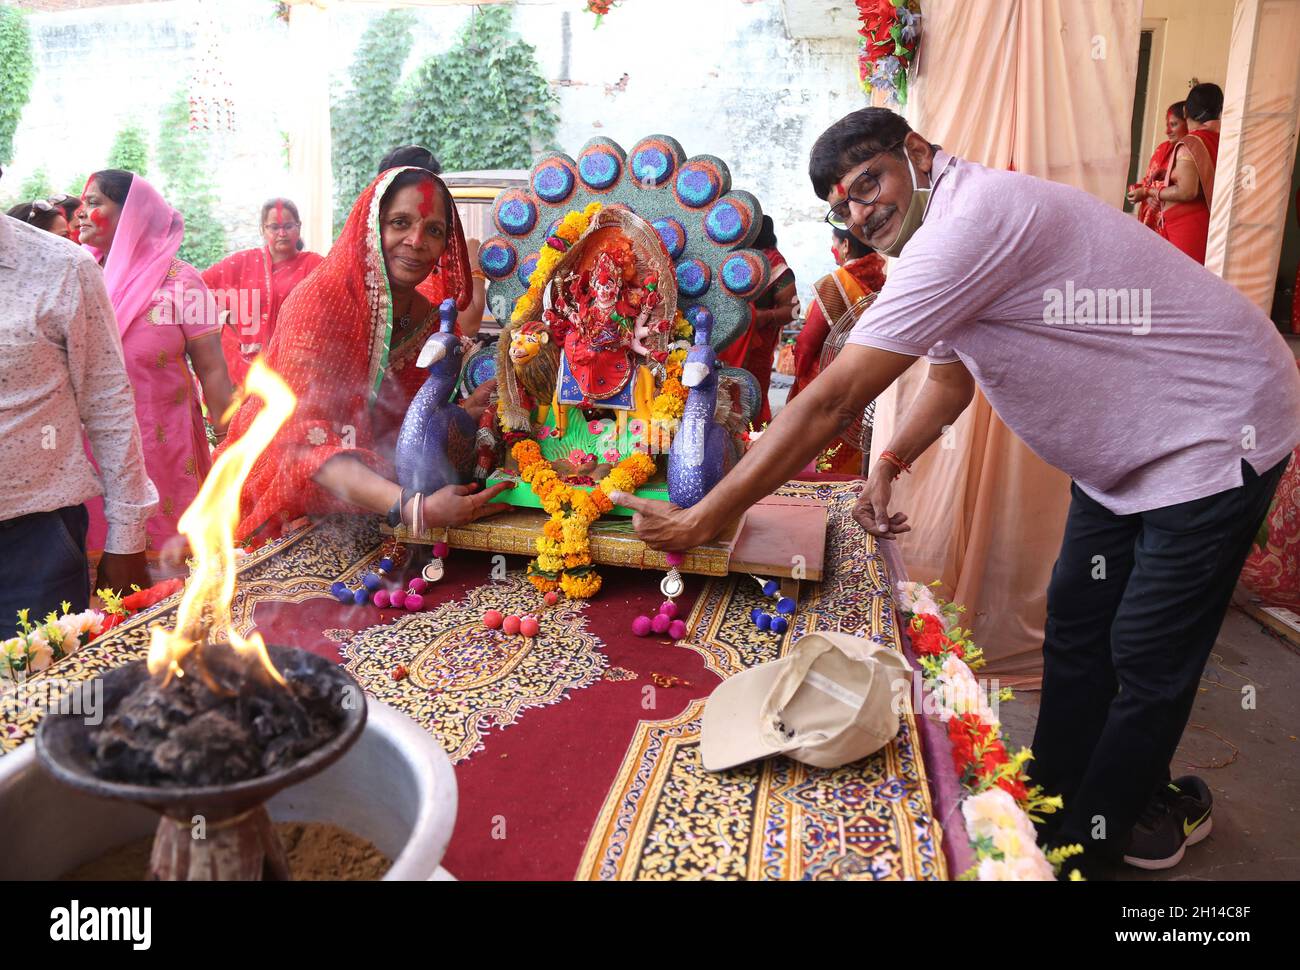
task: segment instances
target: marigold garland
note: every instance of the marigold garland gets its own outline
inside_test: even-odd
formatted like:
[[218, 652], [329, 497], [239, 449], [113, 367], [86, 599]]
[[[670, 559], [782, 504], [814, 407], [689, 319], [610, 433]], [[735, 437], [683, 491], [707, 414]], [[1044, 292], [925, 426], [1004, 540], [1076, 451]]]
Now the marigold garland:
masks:
[[591, 523], [614, 507], [608, 495], [615, 490], [633, 492], [648, 480], [655, 470], [654, 459], [637, 451], [619, 462], [591, 492], [565, 484], [543, 456], [536, 440], [526, 439], [516, 443], [511, 450], [523, 480], [528, 483], [550, 516], [536, 542], [537, 557], [528, 564], [527, 579], [542, 593], [559, 588], [570, 599], [591, 598], [601, 587], [601, 578], [592, 565], [588, 532]]

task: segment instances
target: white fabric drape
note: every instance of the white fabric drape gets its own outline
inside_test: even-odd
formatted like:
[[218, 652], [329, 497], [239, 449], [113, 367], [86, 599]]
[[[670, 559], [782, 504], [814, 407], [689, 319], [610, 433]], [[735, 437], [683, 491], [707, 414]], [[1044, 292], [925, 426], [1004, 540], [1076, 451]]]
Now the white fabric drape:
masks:
[[323, 0], [290, 0], [289, 36], [290, 62], [294, 65], [295, 89], [298, 93], [290, 130], [289, 163], [293, 198], [298, 204], [303, 223], [302, 235], [312, 250], [325, 255], [332, 243], [333, 183], [329, 91], [330, 87], [328, 53], [329, 10]]
[[1282, 241], [1291, 195], [1290, 187], [1300, 125], [1300, 0], [1237, 0], [1234, 15], [1212, 209], [1207, 240], [1206, 266], [1242, 291], [1266, 313], [1271, 311]]
[[[993, 167], [1009, 168], [1081, 187], [1116, 206], [1122, 203], [1129, 157], [1129, 131], [1139, 43], [1141, 0], [923, 0], [923, 37], [907, 116], [916, 131], [958, 156]], [[1007, 683], [1035, 686], [1041, 675], [1041, 647], [1048, 580], [1058, 549], [1069, 499], [1067, 476], [1038, 459], [997, 417], [979, 394], [952, 429], [897, 484], [892, 508], [908, 513], [914, 530], [901, 539], [901, 551], [913, 580], [942, 579], [945, 595], [968, 606], [968, 623], [990, 660], [987, 672]], [[888, 445], [893, 427], [926, 376], [926, 364], [918, 361], [878, 403], [872, 458]]]

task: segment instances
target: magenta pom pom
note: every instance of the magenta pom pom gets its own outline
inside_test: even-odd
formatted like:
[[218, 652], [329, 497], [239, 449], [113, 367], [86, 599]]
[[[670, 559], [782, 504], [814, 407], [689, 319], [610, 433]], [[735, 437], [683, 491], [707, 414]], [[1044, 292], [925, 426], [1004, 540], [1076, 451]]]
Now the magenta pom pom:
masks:
[[389, 607], [389, 595], [388, 591], [382, 589], [377, 591], [373, 595], [373, 602], [376, 607], [383, 609]]
[[404, 598], [404, 605], [405, 609], [412, 612], [421, 610], [424, 605], [424, 598], [420, 593], [408, 592]]
[[644, 637], [650, 633], [652, 628], [652, 623], [650, 618], [644, 615], [640, 615], [635, 618], [632, 623], [632, 630], [635, 635]]
[[684, 621], [680, 620], [673, 620], [669, 627], [669, 634], [672, 639], [679, 640], [686, 636], [687, 627]]
[[678, 608], [675, 602], [671, 600], [666, 600], [661, 605], [658, 612], [671, 618], [677, 617]]
[[651, 627], [656, 634], [662, 634], [668, 631], [671, 621], [669, 617], [661, 613], [655, 615], [651, 621]]
[[418, 594], [422, 594], [427, 591], [428, 587], [427, 581], [421, 577], [417, 576], [412, 578], [408, 583], [408, 591]]
[[436, 542], [433, 547], [433, 555], [438, 558], [445, 558], [448, 554], [449, 548], [446, 542]]
[[685, 554], [680, 552], [670, 552], [665, 553], [666, 562], [669, 566], [674, 568], [683, 564], [685, 560]]

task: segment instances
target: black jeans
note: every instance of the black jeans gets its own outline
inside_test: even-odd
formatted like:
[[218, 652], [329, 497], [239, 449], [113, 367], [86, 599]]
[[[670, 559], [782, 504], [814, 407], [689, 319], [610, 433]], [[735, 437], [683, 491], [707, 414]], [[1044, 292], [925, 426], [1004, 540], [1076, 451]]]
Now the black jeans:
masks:
[[1064, 798], [1064, 811], [1047, 817], [1042, 834], [1050, 845], [1082, 843], [1087, 857], [1117, 859], [1150, 796], [1169, 778], [1169, 765], [1189, 717], [1201, 675], [1219, 631], [1241, 568], [1286, 465], [1286, 458], [1261, 476], [1243, 461], [1244, 485], [1196, 500], [1131, 515], [1115, 515], [1074, 486], [1061, 551], [1049, 585], [1041, 704], [1029, 768], [1033, 782]]
[[43, 513], [35, 513], [0, 522], [0, 641], [16, 634], [17, 610], [28, 609], [31, 622], [39, 624], [50, 611], [59, 611], [61, 602], [69, 602], [72, 612], [82, 612], [89, 606], [90, 586], [86, 547], [88, 513], [84, 504]]

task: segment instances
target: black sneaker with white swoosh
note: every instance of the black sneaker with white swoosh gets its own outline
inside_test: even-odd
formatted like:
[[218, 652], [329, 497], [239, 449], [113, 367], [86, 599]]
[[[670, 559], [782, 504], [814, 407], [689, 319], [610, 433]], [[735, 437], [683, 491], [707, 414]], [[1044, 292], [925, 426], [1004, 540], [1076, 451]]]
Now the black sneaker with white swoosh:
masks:
[[1124, 863], [1147, 870], [1160, 870], [1173, 867], [1181, 861], [1187, 846], [1195, 844], [1209, 835], [1212, 829], [1212, 797], [1208, 787], [1199, 777], [1188, 775], [1172, 780], [1151, 799], [1134, 829], [1123, 857]]

